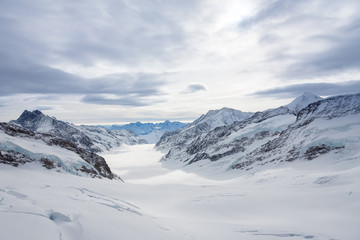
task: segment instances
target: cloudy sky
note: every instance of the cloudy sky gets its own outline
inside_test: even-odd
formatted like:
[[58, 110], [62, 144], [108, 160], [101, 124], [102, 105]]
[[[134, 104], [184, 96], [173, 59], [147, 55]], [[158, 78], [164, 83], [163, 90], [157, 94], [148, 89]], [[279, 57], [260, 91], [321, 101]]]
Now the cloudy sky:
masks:
[[49, 115], [75, 123], [118, 123], [134, 121], [193, 120], [209, 110], [227, 107], [248, 111], [258, 111], [285, 104], [304, 92], [311, 92], [323, 96], [360, 92], [360, 1], [356, 0], [178, 0], [61, 0], [0, 0], [0, 121], [15, 120], [24, 109], [32, 110], [38, 109]]

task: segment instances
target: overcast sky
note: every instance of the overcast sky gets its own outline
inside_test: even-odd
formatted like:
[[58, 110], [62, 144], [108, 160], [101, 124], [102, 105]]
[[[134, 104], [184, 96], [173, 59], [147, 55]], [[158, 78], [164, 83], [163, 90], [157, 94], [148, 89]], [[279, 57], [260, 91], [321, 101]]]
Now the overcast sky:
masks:
[[229, 107], [245, 111], [259, 111], [285, 104], [304, 92], [327, 96], [360, 92], [360, 0], [226, 0], [222, 1], [214, 0], [70, 0], [55, 1], [49, 0], [0, 0], [0, 122], [16, 119], [24, 109], [32, 110], [38, 109], [49, 115], [75, 123], [118, 123], [136, 121], [161, 121], [166, 119], [188, 121], [193, 120], [209, 110]]

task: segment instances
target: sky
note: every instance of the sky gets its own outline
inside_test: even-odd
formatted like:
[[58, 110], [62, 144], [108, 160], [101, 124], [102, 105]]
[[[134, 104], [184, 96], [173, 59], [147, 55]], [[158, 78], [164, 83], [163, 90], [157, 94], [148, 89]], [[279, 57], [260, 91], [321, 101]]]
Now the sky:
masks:
[[305, 92], [311, 92], [322, 97], [360, 92], [360, 1], [356, 0], [184, 0], [81, 0], [77, 1], [31, 0], [0, 0], [0, 122], [15, 119], [25, 110], [40, 110], [59, 119], [79, 124], [103, 124], [124, 123], [137, 121], [154, 122], [166, 120], [191, 121], [210, 110], [228, 107], [248, 112], [259, 111], [283, 105]]

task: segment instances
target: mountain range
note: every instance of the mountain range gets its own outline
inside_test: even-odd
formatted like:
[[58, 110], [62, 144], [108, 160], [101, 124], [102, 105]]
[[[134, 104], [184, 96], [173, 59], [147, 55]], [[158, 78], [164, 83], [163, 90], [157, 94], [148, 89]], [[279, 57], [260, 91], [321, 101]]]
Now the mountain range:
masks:
[[[309, 161], [323, 157], [330, 157], [344, 160], [360, 157], [357, 147], [360, 142], [360, 120], [359, 116], [360, 110], [360, 94], [337, 96], [324, 99], [312, 94], [306, 93], [287, 105], [277, 108], [255, 113], [248, 118], [213, 128], [204, 127], [201, 118], [183, 129], [172, 134], [165, 135], [156, 145], [157, 149], [166, 153], [162, 159], [164, 166], [171, 168], [182, 168], [196, 172], [225, 172], [230, 170], [241, 169], [247, 171], [265, 168], [271, 165], [301, 160]], [[214, 122], [211, 119], [207, 121]]]
[[287, 105], [254, 113], [247, 113], [227, 108], [211, 110], [193, 122], [173, 132], [165, 133], [153, 150], [153, 145], [145, 145], [143, 140], [131, 130], [112, 130], [89, 126], [77, 126], [46, 115], [39, 111], [26, 111], [16, 120], [0, 124], [0, 239], [27, 239], [31, 240], [66, 239], [72, 240], [85, 239], [91, 240], [104, 239], [179, 239], [229, 239], [278, 240], [308, 239], [327, 240], [335, 239], [350, 240], [357, 239], [359, 235], [360, 185], [360, 94], [336, 96], [323, 99], [307, 92]]
[[92, 177], [115, 179], [120, 179], [109, 168], [104, 158], [96, 154], [126, 144], [130, 145], [137, 144], [143, 144], [147, 142], [139, 137], [131, 131], [125, 130], [118, 130], [110, 131], [103, 128], [88, 126], [79, 126], [56, 119], [57, 118], [44, 115], [40, 110], [29, 111], [25, 110], [17, 120], [13, 120], [8, 123], [1, 123], [0, 128], [0, 162], [14, 166], [29, 164], [37, 164], [48, 169], [53, 169], [70, 173], [76, 175], [88, 175]]
[[358, 158], [359, 154], [357, 147], [360, 142], [359, 136], [360, 128], [359, 114], [360, 110], [360, 94], [337, 96], [323, 99], [308, 92], [286, 105], [276, 108], [254, 113], [225, 108], [210, 111], [200, 117], [192, 123], [186, 125], [182, 123], [166, 121], [158, 124], [143, 124], [139, 122], [122, 126], [99, 127], [89, 126], [77, 126], [46, 115], [39, 111], [24, 111], [19, 118], [8, 123], [1, 123], [0, 134], [0, 156], [1, 162], [16, 166], [39, 161], [43, 167], [61, 169], [75, 174], [79, 172], [98, 177], [116, 178], [104, 161], [106, 160], [96, 154], [125, 144], [130, 145], [148, 143], [142, 137], [161, 131], [161, 137], [154, 148], [165, 153], [160, 162], [167, 168], [182, 168], [197, 172], [216, 172], [220, 173], [238, 170], [248, 171], [266, 167], [271, 165], [300, 160], [310, 161], [324, 156], [345, 159]]
[[168, 120], [164, 121], [166, 122], [158, 123], [145, 123], [137, 122], [124, 125], [104, 125], [98, 126], [110, 130], [129, 130], [140, 136], [143, 139], [152, 144], [158, 142], [162, 135], [166, 132], [172, 132], [182, 128], [186, 126], [187, 124], [180, 122], [176, 121], [172, 122]]

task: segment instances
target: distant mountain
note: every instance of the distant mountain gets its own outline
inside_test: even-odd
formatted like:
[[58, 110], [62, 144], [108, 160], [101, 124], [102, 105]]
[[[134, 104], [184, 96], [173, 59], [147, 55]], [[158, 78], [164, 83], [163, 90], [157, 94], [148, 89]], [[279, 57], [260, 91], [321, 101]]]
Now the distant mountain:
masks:
[[220, 126], [224, 126], [232, 124], [234, 122], [243, 120], [253, 115], [253, 113], [247, 112], [242, 112], [242, 111], [224, 107], [224, 108], [217, 110], [211, 110], [206, 113], [206, 114], [201, 116], [192, 123], [188, 125], [186, 129], [189, 129], [194, 127], [196, 128], [200, 128], [207, 131], [215, 128]]
[[110, 130], [129, 130], [134, 132], [135, 134], [140, 135], [141, 138], [146, 140], [149, 143], [156, 143], [161, 137], [165, 132], [172, 132], [182, 128], [186, 126], [186, 125], [187, 124], [176, 121], [172, 122], [167, 120], [168, 121], [166, 121], [162, 123], [142, 123], [140, 122], [132, 123], [124, 125], [109, 125], [99, 126]]
[[90, 126], [77, 126], [73, 124], [58, 120], [56, 118], [45, 115], [40, 110], [30, 111], [25, 110], [17, 120], [10, 121], [10, 123], [19, 125], [30, 130], [41, 133], [46, 133], [63, 138], [75, 144], [77, 147], [89, 150], [94, 152], [98, 152], [111, 149], [111, 148], [119, 146], [123, 144], [132, 144], [145, 143], [145, 141], [141, 139], [132, 132], [127, 130], [109, 131], [102, 128]]
[[237, 121], [241, 121], [250, 117], [254, 114], [237, 110], [229, 108], [223, 108], [218, 110], [211, 110], [205, 114], [201, 116], [192, 123], [181, 129], [175, 132], [169, 133], [164, 134], [156, 145], [157, 149], [162, 150], [168, 150], [173, 147], [178, 147], [180, 148], [185, 145], [190, 144], [193, 140], [201, 135], [206, 133], [216, 128], [217, 127], [229, 125]]
[[[65, 139], [45, 133], [36, 132], [11, 123], [0, 123], [0, 163], [11, 165], [15, 167], [26, 165], [41, 166], [48, 169], [53, 169], [57, 171], [61, 171], [76, 175], [85, 175], [93, 177], [113, 179], [120, 179], [116, 175], [112, 173], [105, 160], [90, 150], [77, 147], [75, 144]], [[34, 114], [39, 114], [38, 112]]]
[[350, 159], [354, 157], [360, 157], [360, 152], [357, 147], [360, 143], [359, 133], [360, 129], [360, 94], [334, 97], [322, 100], [311, 94], [304, 94], [288, 105], [256, 113], [244, 120], [235, 122], [229, 125], [215, 128], [209, 131], [197, 131], [197, 133], [186, 133], [186, 129], [163, 137], [156, 146], [158, 150], [166, 151], [166, 155], [162, 159], [164, 165], [173, 168], [184, 167], [192, 171], [227, 171], [231, 169], [238, 169], [249, 170], [267, 165], [298, 160], [312, 160], [319, 157], [331, 156], [340, 159]]

